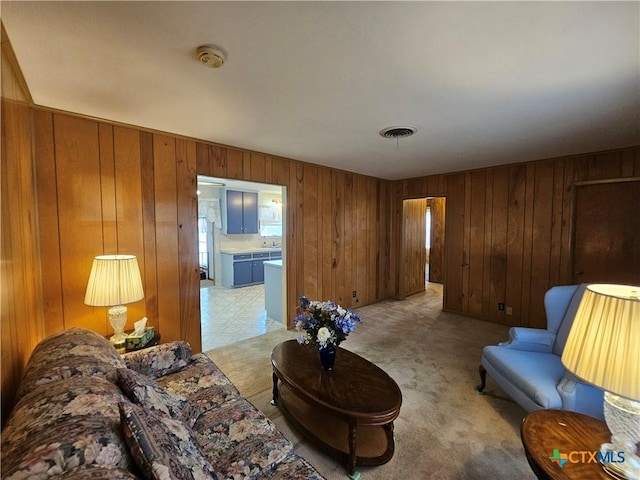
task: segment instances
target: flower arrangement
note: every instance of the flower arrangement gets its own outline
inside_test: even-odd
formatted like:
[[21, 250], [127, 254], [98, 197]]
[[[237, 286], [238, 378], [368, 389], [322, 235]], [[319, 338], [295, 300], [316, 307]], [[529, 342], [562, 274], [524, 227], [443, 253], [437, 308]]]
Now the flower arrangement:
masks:
[[331, 301], [322, 302], [309, 300], [306, 296], [300, 297], [301, 313], [296, 316], [295, 321], [296, 330], [301, 333], [296, 340], [301, 344], [314, 344], [321, 348], [325, 348], [329, 345], [337, 346], [346, 339], [349, 333], [355, 330], [356, 324], [362, 322], [361, 318], [353, 311], [349, 309], [345, 309]]

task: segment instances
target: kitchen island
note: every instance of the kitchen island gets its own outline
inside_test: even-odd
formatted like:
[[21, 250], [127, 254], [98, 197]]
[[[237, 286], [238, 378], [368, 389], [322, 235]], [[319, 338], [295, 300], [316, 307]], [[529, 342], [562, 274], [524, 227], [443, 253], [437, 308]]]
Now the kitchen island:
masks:
[[265, 305], [267, 317], [280, 322], [286, 325], [286, 321], [283, 314], [283, 277], [282, 272], [283, 264], [282, 259], [263, 261], [264, 267], [265, 301]]

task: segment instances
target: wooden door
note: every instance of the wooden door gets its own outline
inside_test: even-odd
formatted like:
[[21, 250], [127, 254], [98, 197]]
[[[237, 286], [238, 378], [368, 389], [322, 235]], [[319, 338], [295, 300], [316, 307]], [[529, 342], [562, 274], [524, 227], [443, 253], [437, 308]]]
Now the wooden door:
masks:
[[426, 239], [426, 215], [427, 201], [425, 197], [422, 199], [409, 199], [403, 201], [403, 239], [405, 295], [411, 295], [425, 290]]
[[574, 230], [572, 278], [574, 283], [614, 283], [640, 285], [640, 180], [576, 185], [574, 201]]
[[444, 256], [445, 234], [445, 197], [435, 197], [429, 199], [429, 204], [431, 212], [430, 246], [429, 259], [429, 282], [440, 283], [444, 283]]

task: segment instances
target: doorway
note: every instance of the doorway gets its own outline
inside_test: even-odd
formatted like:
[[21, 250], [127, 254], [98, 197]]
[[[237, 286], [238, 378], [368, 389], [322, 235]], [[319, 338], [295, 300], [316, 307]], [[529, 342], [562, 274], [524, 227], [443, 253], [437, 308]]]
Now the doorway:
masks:
[[[206, 351], [231, 344], [276, 330], [286, 329], [286, 319], [282, 317], [282, 305], [286, 304], [285, 251], [285, 225], [284, 218], [286, 190], [281, 186], [202, 176], [198, 176], [198, 229], [201, 282], [200, 292], [202, 349]], [[239, 221], [243, 233], [235, 233]], [[265, 293], [269, 289], [269, 303]]]
[[403, 199], [402, 246], [402, 254], [400, 282], [400, 298], [424, 291], [429, 284], [434, 283], [443, 284], [444, 280], [445, 208], [445, 197], [427, 197], [415, 199]]

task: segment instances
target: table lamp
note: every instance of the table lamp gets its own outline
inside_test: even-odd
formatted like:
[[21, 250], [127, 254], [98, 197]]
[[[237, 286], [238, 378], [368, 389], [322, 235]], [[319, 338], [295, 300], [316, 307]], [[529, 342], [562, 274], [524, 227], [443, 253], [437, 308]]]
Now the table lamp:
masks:
[[136, 257], [132, 255], [101, 255], [94, 258], [87, 286], [84, 303], [91, 306], [109, 306], [109, 321], [114, 331], [110, 341], [115, 344], [123, 343], [126, 337], [124, 330], [127, 318], [127, 309], [125, 305], [142, 299], [144, 295], [140, 273]]
[[562, 355], [562, 362], [567, 369], [578, 377], [604, 390], [604, 413], [606, 423], [612, 435], [610, 443], [602, 444], [599, 458], [605, 469], [613, 475], [636, 480], [640, 478], [640, 287], [602, 284], [587, 285], [579, 306]]

